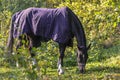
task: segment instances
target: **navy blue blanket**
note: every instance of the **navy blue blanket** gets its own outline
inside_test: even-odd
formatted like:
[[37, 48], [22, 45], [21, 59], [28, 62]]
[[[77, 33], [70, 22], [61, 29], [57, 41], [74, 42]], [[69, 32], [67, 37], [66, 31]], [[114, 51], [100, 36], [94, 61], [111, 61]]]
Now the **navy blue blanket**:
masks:
[[16, 13], [12, 16], [12, 24], [13, 22], [12, 26], [14, 30], [13, 36], [14, 38], [18, 37], [22, 34], [26, 33], [27, 34], [31, 34], [31, 33], [35, 35], [35, 36], [39, 36], [44, 37], [48, 39], [52, 39], [57, 42], [61, 43], [65, 43], [72, 38], [71, 33], [70, 23], [68, 17], [67, 7], [63, 7], [63, 8], [50, 9], [46, 8], [30, 8], [20, 11]]

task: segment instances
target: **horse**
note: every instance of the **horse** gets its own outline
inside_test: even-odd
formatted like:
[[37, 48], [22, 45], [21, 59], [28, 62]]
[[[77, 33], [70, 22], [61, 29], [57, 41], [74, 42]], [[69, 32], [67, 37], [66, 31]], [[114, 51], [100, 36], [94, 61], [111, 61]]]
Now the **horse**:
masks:
[[[73, 39], [75, 36], [77, 43], [77, 60], [78, 68], [80, 73], [84, 73], [85, 72], [85, 68], [88, 57], [88, 53], [87, 52], [91, 45], [90, 43], [88, 47], [86, 44], [86, 38], [85, 34], [84, 29], [80, 21], [73, 11], [68, 7], [54, 8], [38, 8], [32, 7], [19, 11], [12, 15], [11, 22], [10, 30], [7, 44], [7, 48], [8, 54], [11, 54], [13, 51], [14, 38], [19, 40], [17, 44], [16, 49], [17, 50], [23, 45], [22, 40], [28, 41], [28, 46], [25, 47], [28, 47], [31, 57], [34, 57], [35, 55], [32, 51], [33, 47], [37, 47], [41, 46], [41, 42], [47, 42], [50, 40], [52, 40], [59, 44], [59, 52], [60, 53], [58, 61], [58, 72], [59, 74], [63, 74], [64, 73], [63, 66], [63, 62], [64, 54], [66, 47], [72, 47], [73, 45]], [[25, 35], [25, 37], [22, 37], [22, 35]]]

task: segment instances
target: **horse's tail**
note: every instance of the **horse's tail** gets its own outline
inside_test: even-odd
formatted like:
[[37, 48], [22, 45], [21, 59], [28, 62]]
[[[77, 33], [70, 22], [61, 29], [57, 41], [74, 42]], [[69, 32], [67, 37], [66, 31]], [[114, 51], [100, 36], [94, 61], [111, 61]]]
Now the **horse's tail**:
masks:
[[11, 20], [9, 35], [8, 37], [7, 48], [7, 52], [10, 56], [13, 51], [13, 45], [14, 41], [13, 34], [14, 29], [13, 22], [13, 17]]

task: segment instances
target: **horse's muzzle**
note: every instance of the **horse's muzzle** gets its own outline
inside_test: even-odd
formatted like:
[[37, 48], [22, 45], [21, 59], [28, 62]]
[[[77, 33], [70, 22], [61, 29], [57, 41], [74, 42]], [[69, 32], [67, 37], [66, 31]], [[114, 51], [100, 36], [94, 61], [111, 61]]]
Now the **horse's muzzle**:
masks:
[[84, 74], [85, 73], [85, 69], [81, 69], [80, 72], [80, 73]]
[[85, 66], [86, 65], [82, 64], [77, 65], [79, 66], [79, 69], [80, 73], [83, 73], [81, 74], [85, 73]]

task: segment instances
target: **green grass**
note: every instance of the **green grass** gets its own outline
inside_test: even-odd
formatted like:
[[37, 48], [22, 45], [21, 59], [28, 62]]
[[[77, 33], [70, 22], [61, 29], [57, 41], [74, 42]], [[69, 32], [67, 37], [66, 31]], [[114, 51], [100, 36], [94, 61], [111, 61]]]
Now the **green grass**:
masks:
[[[108, 79], [118, 80], [120, 77], [120, 62], [118, 65], [116, 58], [117, 57], [113, 58], [116, 60], [115, 63], [111, 62], [110, 64], [109, 60], [111, 60], [110, 58], [108, 61], [102, 62], [91, 62], [87, 64], [86, 69], [86, 73], [84, 74], [79, 74], [77, 73], [77, 69], [76, 65], [75, 67], [64, 67], [65, 71], [65, 73], [66, 74], [62, 75], [59, 76], [57, 72], [57, 69], [48, 68], [46, 74], [42, 74], [39, 70], [39, 72], [37, 71], [35, 72], [31, 70], [29, 73], [25, 68], [21, 67], [19, 68], [13, 67], [9, 67], [1, 66], [0, 70], [0, 74], [1, 80], [27, 80], [31, 79], [32, 80], [31, 77], [33, 76], [35, 80], [37, 77], [38, 79], [39, 80], [65, 80], [63, 79], [68, 80], [102, 80], [100, 79], [107, 80], [105, 79], [110, 80]], [[118, 62], [120, 60], [119, 58]], [[36, 75], [33, 75], [34, 73]], [[117, 66], [116, 64], [117, 62]], [[120, 56], [119, 57], [120, 59]]]
[[[57, 62], [57, 58], [58, 57], [55, 53], [55, 55], [52, 54], [52, 56], [49, 54], [45, 54], [47, 55], [41, 54], [43, 55], [36, 58], [38, 58], [42, 57], [44, 59], [38, 59], [39, 65], [37, 66], [41, 67], [40, 71], [34, 70], [34, 66], [31, 66], [30, 61], [30, 59], [26, 57], [21, 55], [19, 56], [22, 56], [22, 59], [20, 58], [22, 65], [21, 67], [16, 67], [15, 64], [15, 60], [17, 60], [13, 57], [11, 58], [6, 57], [6, 53], [5, 55], [4, 52], [5, 47], [3, 46], [4, 44], [1, 44], [0, 47], [0, 80], [119, 80], [120, 78], [120, 45], [118, 44], [111, 47], [107, 49], [101, 48], [94, 50], [96, 49], [91, 49], [89, 52], [89, 58], [86, 67], [86, 73], [84, 74], [79, 74], [78, 71], [75, 58], [77, 56], [73, 55], [67, 55], [66, 53], [66, 56], [64, 60], [65, 66], [64, 68], [65, 72], [63, 75], [58, 75], [57, 70], [57, 66], [56, 68]], [[46, 61], [45, 59], [49, 60], [48, 61], [46, 65], [45, 63]], [[50, 50], [44, 52], [51, 53]], [[48, 58], [44, 58], [43, 56], [48, 56]], [[44, 51], [44, 50], [42, 51], [43, 53]], [[57, 56], [57, 57], [55, 57], [54, 56]], [[54, 63], [49, 63], [52, 62]], [[2, 43], [2, 41], [0, 42]], [[16, 57], [18, 57], [17, 55]], [[49, 61], [50, 60], [52, 61]]]

